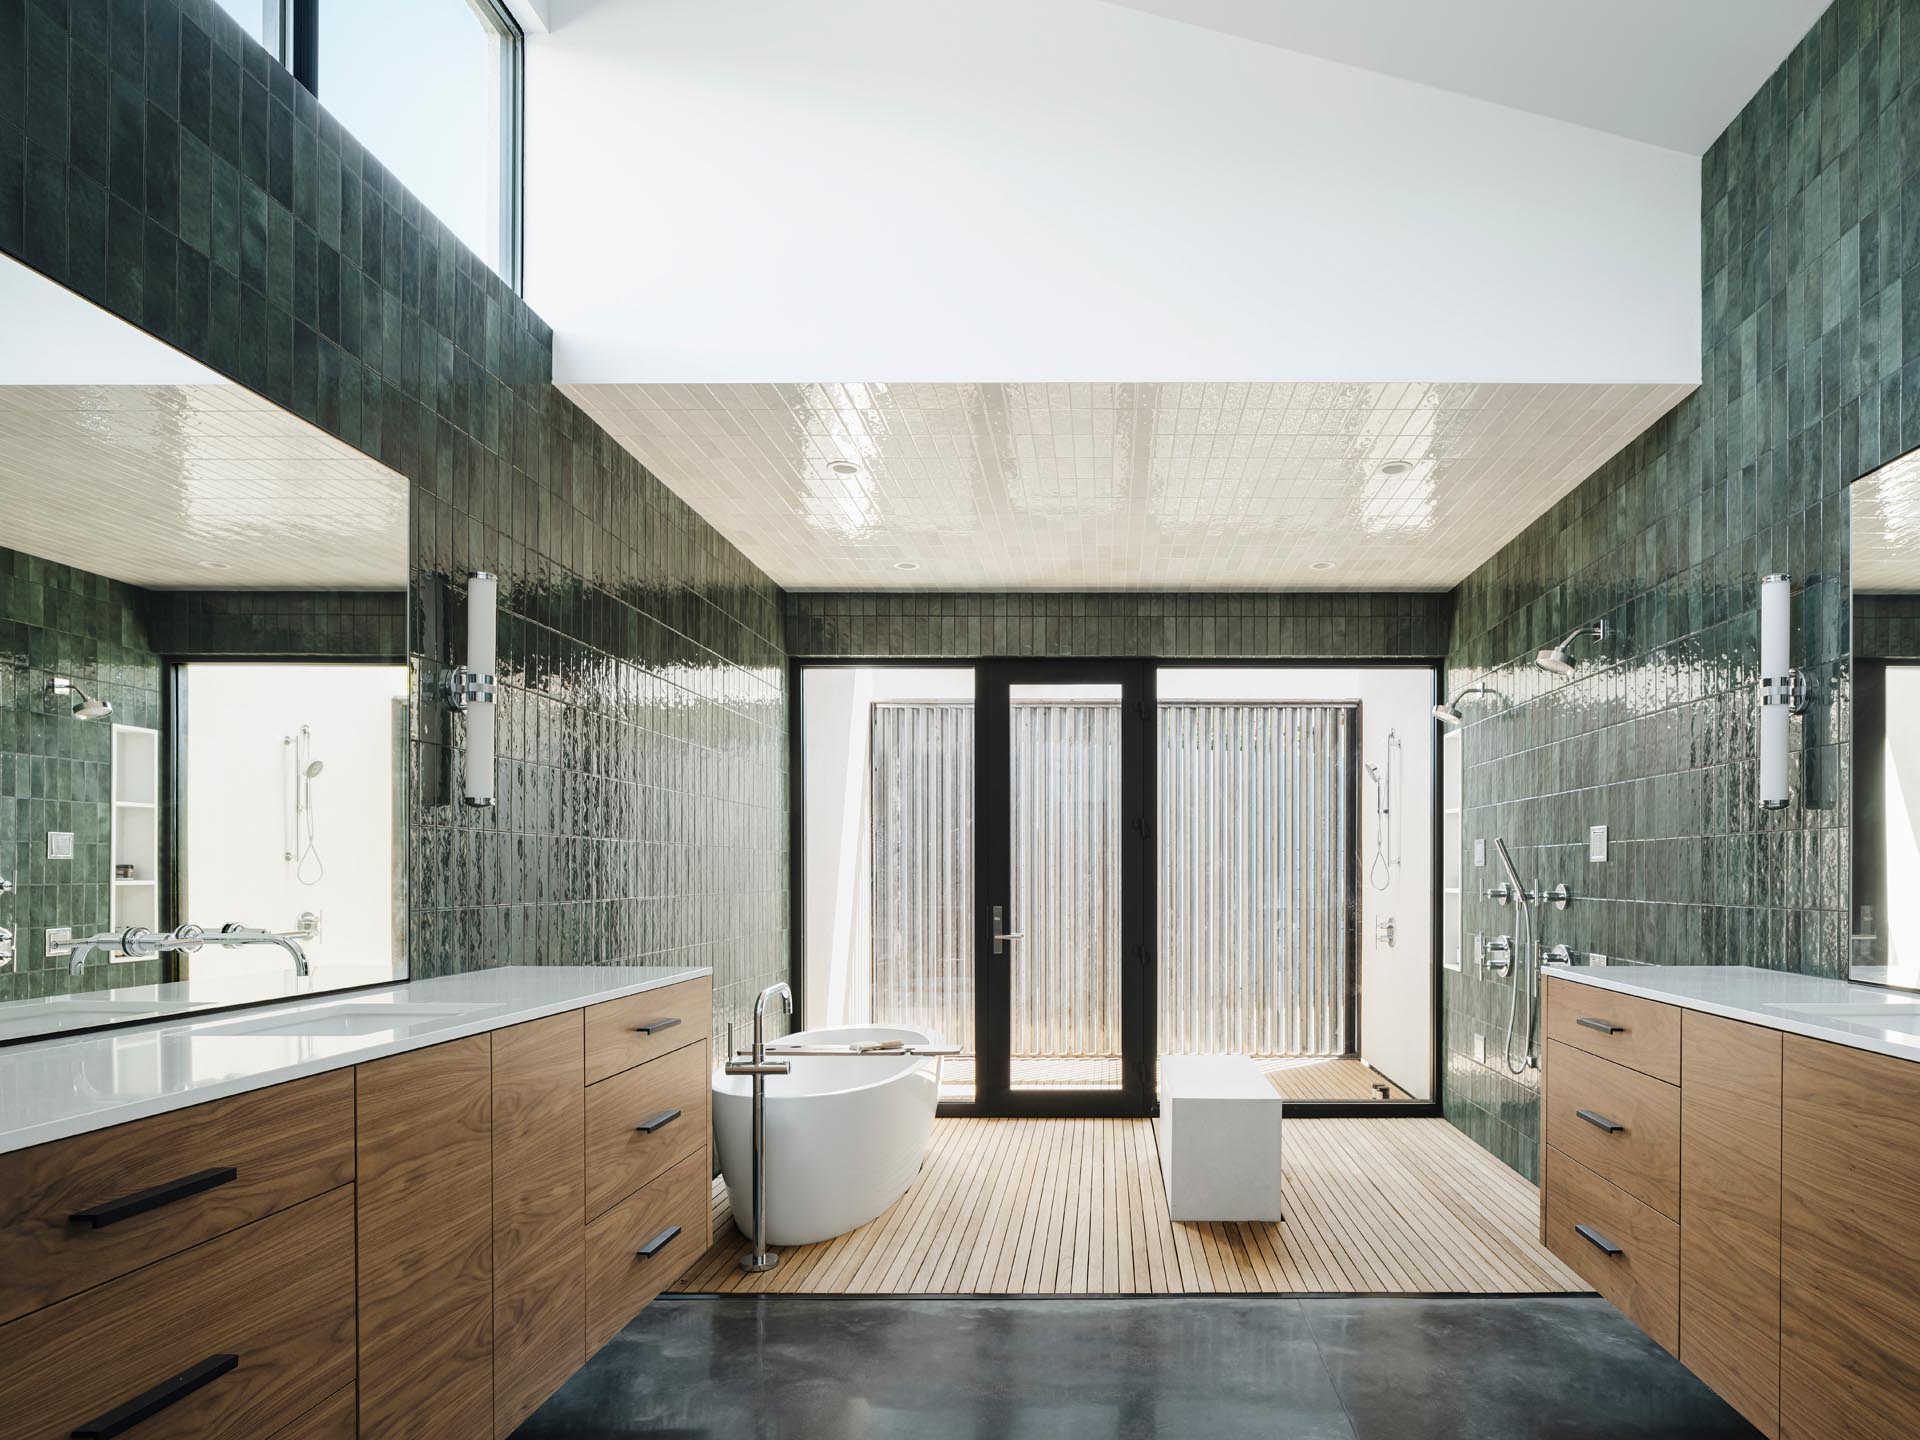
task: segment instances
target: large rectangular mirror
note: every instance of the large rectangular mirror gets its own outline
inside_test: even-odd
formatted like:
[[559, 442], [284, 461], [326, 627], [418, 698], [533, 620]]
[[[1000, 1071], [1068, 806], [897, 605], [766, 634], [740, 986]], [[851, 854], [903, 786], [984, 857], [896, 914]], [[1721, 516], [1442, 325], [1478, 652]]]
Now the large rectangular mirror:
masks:
[[1851, 488], [1853, 789], [1852, 826], [1851, 975], [1854, 979], [1920, 989], [1920, 720], [1920, 527], [1920, 452], [1914, 452], [1860, 479]]
[[404, 477], [14, 262], [0, 266], [0, 552], [0, 1042], [406, 977], [408, 497]]

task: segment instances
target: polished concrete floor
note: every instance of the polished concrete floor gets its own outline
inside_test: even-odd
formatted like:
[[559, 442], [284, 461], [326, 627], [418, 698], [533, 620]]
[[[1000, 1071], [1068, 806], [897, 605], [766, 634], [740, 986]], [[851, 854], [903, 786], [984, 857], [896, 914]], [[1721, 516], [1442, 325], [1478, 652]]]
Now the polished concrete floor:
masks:
[[1712, 1440], [1758, 1434], [1604, 1302], [1594, 1298], [1438, 1299], [1387, 1298], [885, 1299], [746, 1296], [667, 1298], [650, 1307], [516, 1433], [515, 1440], [613, 1440], [613, 1436], [750, 1437], [767, 1440], [1184, 1440], [1424, 1440], [1575, 1440]]

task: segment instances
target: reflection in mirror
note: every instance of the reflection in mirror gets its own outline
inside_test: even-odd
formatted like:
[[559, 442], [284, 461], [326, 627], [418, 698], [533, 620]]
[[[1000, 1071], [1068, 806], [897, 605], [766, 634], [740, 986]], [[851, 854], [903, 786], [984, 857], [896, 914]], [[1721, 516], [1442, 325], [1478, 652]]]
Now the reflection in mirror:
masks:
[[17, 264], [0, 266], [0, 574], [0, 1045], [49, 1033], [405, 977], [408, 491], [404, 477]]
[[1855, 979], [1920, 989], [1920, 724], [1914, 720], [1920, 713], [1920, 452], [1913, 452], [1856, 481], [1851, 488], [1853, 764], [1851, 974]]

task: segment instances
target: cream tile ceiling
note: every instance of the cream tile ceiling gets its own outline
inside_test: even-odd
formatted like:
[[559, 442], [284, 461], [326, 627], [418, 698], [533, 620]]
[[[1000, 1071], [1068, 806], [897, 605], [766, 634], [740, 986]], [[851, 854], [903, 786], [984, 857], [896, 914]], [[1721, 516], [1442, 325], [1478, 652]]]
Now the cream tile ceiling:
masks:
[[407, 583], [408, 506], [405, 478], [236, 384], [0, 386], [0, 545], [152, 588], [392, 588]]
[[1684, 385], [1362, 384], [1296, 383], [565, 385], [568, 395], [780, 584], [792, 588], [1450, 588], [1692, 388]]
[[1856, 481], [1850, 489], [1851, 515], [1852, 583], [1857, 592], [1920, 592], [1920, 452], [1913, 452]]

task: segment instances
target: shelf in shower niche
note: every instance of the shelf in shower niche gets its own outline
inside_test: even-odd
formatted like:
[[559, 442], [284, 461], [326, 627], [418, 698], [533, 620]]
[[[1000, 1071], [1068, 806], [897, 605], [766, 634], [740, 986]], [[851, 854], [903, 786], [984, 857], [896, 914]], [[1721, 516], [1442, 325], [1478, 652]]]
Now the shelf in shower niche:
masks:
[[109, 894], [109, 928], [117, 930], [136, 925], [154, 927], [158, 920], [158, 876], [161, 860], [158, 806], [161, 790], [160, 732], [154, 728], [115, 724], [112, 731], [111, 800], [109, 848], [110, 872], [125, 867], [138, 879], [113, 876]]

